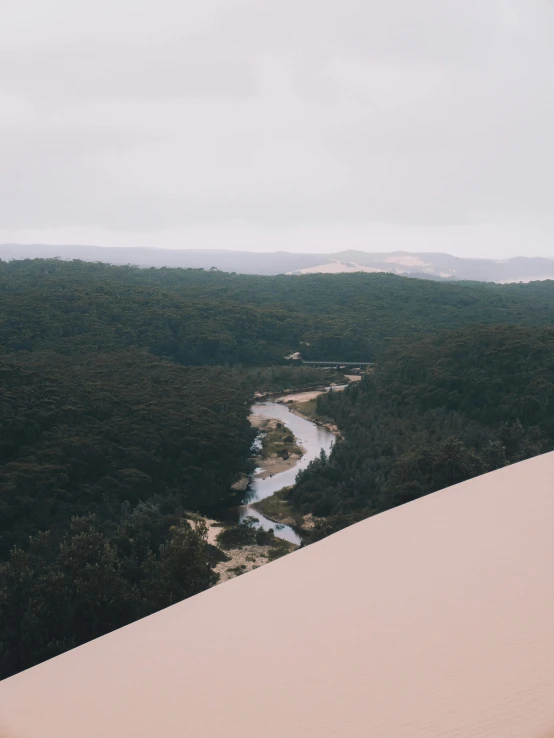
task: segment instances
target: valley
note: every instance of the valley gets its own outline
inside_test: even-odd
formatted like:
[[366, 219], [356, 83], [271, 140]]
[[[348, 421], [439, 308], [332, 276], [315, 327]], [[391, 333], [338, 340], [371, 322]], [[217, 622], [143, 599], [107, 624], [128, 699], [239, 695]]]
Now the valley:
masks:
[[[347, 526], [487, 472], [553, 450], [554, 439], [554, 282], [508, 285], [447, 283], [371, 273], [263, 277], [188, 269], [154, 269], [41, 259], [0, 263], [0, 489], [0, 676], [6, 677], [326, 537]], [[369, 362], [371, 366], [358, 375], [348, 372]], [[330, 357], [346, 368], [326, 365]]]

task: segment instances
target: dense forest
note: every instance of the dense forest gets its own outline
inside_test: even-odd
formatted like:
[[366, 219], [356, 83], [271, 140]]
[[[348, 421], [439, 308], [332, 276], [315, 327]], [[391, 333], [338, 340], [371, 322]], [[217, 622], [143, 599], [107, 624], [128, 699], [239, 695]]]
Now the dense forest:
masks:
[[117, 524], [108, 529], [93, 516], [72, 518], [64, 535], [56, 541], [49, 531], [34, 536], [25, 548], [14, 548], [7, 562], [0, 566], [0, 660], [1, 676], [6, 677], [206, 589], [217, 582], [206, 541], [206, 527], [163, 512], [154, 503], [141, 503], [134, 508], [124, 509]]
[[449, 332], [408, 344], [398, 343], [392, 346], [375, 371], [346, 392], [323, 395], [318, 399], [318, 413], [337, 422], [345, 439], [336, 445], [330, 459], [320, 459], [299, 475], [296, 486], [289, 495], [293, 504], [302, 511], [333, 518], [322, 522], [318, 530], [325, 534], [363, 517], [383, 511], [467, 479], [554, 448], [554, 327], [530, 328], [501, 326], [478, 326]]
[[260, 277], [187, 269], [144, 269], [51, 259], [0, 263], [0, 677], [7, 676], [215, 584], [214, 568], [222, 552], [207, 543], [206, 528], [196, 513], [212, 515], [240, 499], [232, 485], [252, 468], [251, 449], [254, 433], [247, 420], [253, 393], [322, 384], [331, 377], [320, 369], [286, 364], [285, 355], [300, 350], [307, 359], [377, 360], [376, 371], [345, 392], [320, 397], [317, 412], [339, 424], [344, 436], [329, 459], [320, 459], [303, 473], [289, 495], [295, 508], [319, 516], [313, 540], [359, 519], [500, 466], [551, 449], [554, 438], [553, 356], [554, 282], [519, 285], [445, 284], [381, 274], [361, 274]]
[[2, 424], [0, 428], [0, 483], [2, 487], [0, 545], [0, 555], [5, 555], [14, 544], [20, 544], [26, 535], [47, 529], [55, 529], [73, 516], [93, 513], [106, 518], [125, 501], [133, 503], [163, 496], [164, 509], [208, 510], [229, 501], [230, 487], [245, 468], [254, 434], [247, 420], [249, 393], [226, 369], [211, 367], [181, 367], [133, 348], [118, 352], [73, 357], [50, 353], [21, 354], [0, 361], [2, 388]]
[[12, 351], [44, 349], [66, 352], [112, 350], [133, 344], [182, 364], [281, 364], [285, 355], [301, 349], [306, 359], [377, 360], [395, 338], [411, 338], [475, 323], [501, 323], [533, 326], [554, 321], [554, 282], [534, 283], [528, 285], [454, 284], [404, 278], [388, 274], [353, 274], [262, 277], [189, 269], [147, 269], [51, 259], [0, 262], [0, 346]]
[[247, 420], [250, 392], [233, 374], [220, 367], [181, 367], [136, 348], [70, 356], [47, 351], [0, 356], [1, 407], [0, 412], [0, 555], [6, 562], [0, 566], [0, 675], [8, 675], [211, 586], [217, 579], [213, 571], [213, 549], [207, 545], [202, 527], [192, 525], [184, 518], [187, 511], [214, 509], [233, 500], [231, 486], [248, 465], [253, 432]]

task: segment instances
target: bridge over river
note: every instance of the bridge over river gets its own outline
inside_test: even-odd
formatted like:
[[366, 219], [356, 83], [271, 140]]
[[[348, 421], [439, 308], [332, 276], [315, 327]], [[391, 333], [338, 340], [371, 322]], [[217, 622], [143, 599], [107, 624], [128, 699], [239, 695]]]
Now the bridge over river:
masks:
[[327, 361], [311, 361], [301, 360], [303, 365], [325, 366], [346, 367], [350, 366], [353, 367], [364, 367], [373, 366], [375, 362], [359, 361], [339, 361], [335, 360]]

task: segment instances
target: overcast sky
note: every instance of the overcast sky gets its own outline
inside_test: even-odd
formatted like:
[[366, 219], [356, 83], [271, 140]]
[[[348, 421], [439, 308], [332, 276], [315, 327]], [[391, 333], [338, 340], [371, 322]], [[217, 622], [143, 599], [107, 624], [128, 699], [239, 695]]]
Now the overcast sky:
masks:
[[0, 0], [0, 241], [260, 250], [333, 251], [345, 248], [443, 251], [468, 256], [554, 255], [554, 2], [545, 0], [115, 0]]

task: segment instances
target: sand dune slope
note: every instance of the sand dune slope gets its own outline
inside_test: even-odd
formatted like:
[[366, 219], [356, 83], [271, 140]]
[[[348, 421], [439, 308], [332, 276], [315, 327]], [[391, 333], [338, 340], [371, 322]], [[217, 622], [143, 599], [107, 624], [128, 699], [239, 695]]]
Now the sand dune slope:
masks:
[[453, 487], [359, 524], [328, 539], [0, 683], [0, 734], [15, 738], [278, 738], [546, 738], [554, 727], [554, 454], [549, 454]]

